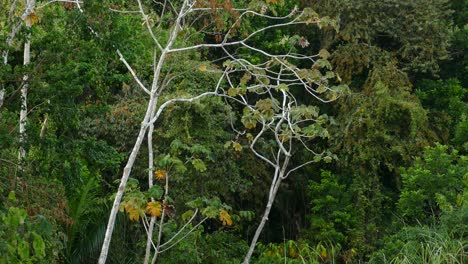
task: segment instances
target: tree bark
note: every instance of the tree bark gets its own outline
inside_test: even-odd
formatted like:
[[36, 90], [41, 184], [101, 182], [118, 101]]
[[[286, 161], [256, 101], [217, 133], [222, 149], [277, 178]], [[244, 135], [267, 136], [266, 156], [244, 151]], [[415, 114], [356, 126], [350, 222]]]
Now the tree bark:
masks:
[[[124, 169], [120, 184], [111, 210], [103, 244], [98, 262], [100, 264], [104, 264], [106, 261], [109, 249], [112, 234], [115, 223], [116, 217], [119, 207], [125, 188], [127, 182], [134, 163], [137, 155], [141, 146], [145, 134], [148, 126], [147, 123], [149, 120], [150, 114], [149, 108], [142, 123], [139, 133], [136, 141], [126, 165]], [[149, 105], [153, 103], [153, 99], [150, 99]]]
[[[2, 86], [2, 88], [0, 90], [0, 108], [1, 110], [4, 100], [5, 92], [5, 88]], [[1, 117], [1, 112], [0, 114], [0, 119]]]
[[153, 116], [158, 96], [157, 94], [160, 74], [169, 50], [172, 46], [180, 29], [180, 23], [188, 1], [184, 1], [180, 10], [173, 29], [172, 30], [168, 41], [165, 48], [160, 55], [158, 63], [154, 72], [152, 89], [151, 90], [151, 96], [148, 104], [146, 113], [137, 139], [128, 161], [124, 169], [123, 175], [112, 207], [101, 252], [98, 263], [101, 264], [105, 264], [109, 250], [111, 238], [118, 210], [131, 170], [132, 169], [146, 132], [149, 125], [155, 122], [158, 116], [152, 119], [150, 118]]
[[251, 258], [256, 246], [256, 244], [269, 216], [271, 209], [276, 197], [279, 187], [280, 186], [286, 171], [286, 169], [289, 163], [290, 157], [291, 156], [287, 155], [283, 163], [281, 170], [280, 171], [279, 166], [276, 167], [275, 172], [274, 178], [272, 182], [268, 199], [266, 207], [260, 223], [257, 228], [253, 238], [250, 245], [249, 249], [244, 259], [243, 264], [249, 264]]
[[[150, 124], [148, 131], [147, 138], [148, 136], [148, 186], [149, 188], [153, 187], [153, 177], [154, 166], [153, 143], [153, 139], [152, 135], [154, 130], [154, 124]], [[145, 253], [144, 264], [148, 264], [150, 259], [151, 250], [153, 233], [156, 217], [151, 217], [151, 218], [148, 230], [147, 240]], [[152, 114], [151, 119], [153, 118], [154, 114]], [[154, 201], [153, 197], [151, 200]]]
[[[26, 152], [25, 148], [26, 140], [26, 128], [28, 108], [27, 107], [27, 100], [29, 84], [29, 75], [25, 74], [23, 77], [23, 85], [21, 89], [21, 104], [19, 124], [19, 158], [20, 170], [24, 169], [22, 164], [26, 157]], [[30, 64], [30, 46], [31, 44], [30, 39], [31, 35], [29, 33], [27, 39], [24, 45], [24, 52], [23, 65], [26, 66]], [[27, 7], [33, 9], [35, 5], [35, 0], [27, 0]], [[30, 19], [26, 19], [26, 27], [29, 31], [32, 25]]]

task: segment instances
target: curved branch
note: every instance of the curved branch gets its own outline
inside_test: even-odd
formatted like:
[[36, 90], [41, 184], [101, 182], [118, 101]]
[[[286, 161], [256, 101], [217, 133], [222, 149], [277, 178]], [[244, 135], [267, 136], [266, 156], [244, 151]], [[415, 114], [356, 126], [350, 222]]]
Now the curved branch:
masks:
[[116, 51], [119, 56], [119, 58], [125, 65], [133, 77], [134, 79], [140, 87], [142, 89], [149, 95], [151, 94], [150, 92], [144, 85], [137, 76], [133, 69], [132, 68], [125, 59], [120, 51], [120, 50], [117, 49]]

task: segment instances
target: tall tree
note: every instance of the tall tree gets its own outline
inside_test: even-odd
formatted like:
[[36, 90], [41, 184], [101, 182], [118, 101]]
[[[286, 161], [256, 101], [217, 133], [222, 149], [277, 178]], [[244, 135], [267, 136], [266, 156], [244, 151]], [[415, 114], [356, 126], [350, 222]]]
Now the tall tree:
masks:
[[[174, 3], [170, 4], [173, 8], [169, 13], [175, 17], [169, 31], [169, 35], [165, 45], [155, 32], [146, 11], [141, 2], [137, 0], [139, 11], [155, 44], [154, 71], [150, 88], [145, 86], [119, 50], [117, 52], [141, 89], [149, 95], [148, 106], [136, 141], [125, 168], [112, 209], [99, 262], [104, 264], [108, 254], [111, 236], [117, 212], [129, 177], [145, 135], [152, 127], [166, 107], [177, 102], [192, 102], [205, 96], [214, 95], [227, 98], [244, 106], [244, 114], [242, 121], [247, 129], [255, 128], [258, 121], [262, 126], [256, 136], [252, 136], [250, 147], [256, 156], [274, 167], [274, 173], [266, 209], [244, 262], [248, 263], [260, 234], [267, 219], [280, 184], [292, 172], [310, 163], [311, 161], [294, 168], [289, 168], [289, 161], [293, 151], [293, 141], [297, 140], [297, 144], [302, 145], [314, 153], [304, 142], [316, 137], [328, 137], [328, 133], [322, 128], [327, 116], [319, 116], [317, 108], [299, 105], [289, 87], [300, 86], [319, 101], [326, 102], [336, 99], [346, 87], [329, 85], [328, 79], [334, 77], [329, 63], [326, 59], [329, 53], [324, 50], [319, 54], [321, 58], [288, 52], [284, 54], [274, 54], [260, 47], [255, 47], [249, 42], [265, 31], [277, 28], [302, 24], [312, 24], [328, 25], [332, 21], [319, 18], [316, 13], [310, 10], [301, 11], [294, 9], [288, 14], [282, 17], [275, 17], [265, 13], [268, 7], [258, 2], [251, 3], [250, 8], [237, 8], [227, 1], [221, 6], [211, 3], [184, 1], [178, 6]], [[223, 50], [228, 60], [224, 62], [222, 70], [215, 69], [211, 71], [219, 76], [212, 91], [205, 91], [195, 96], [187, 98], [169, 98], [159, 105], [157, 103], [171, 78], [163, 71], [167, 61], [178, 53], [191, 51], [205, 48], [217, 48]], [[198, 43], [187, 46], [187, 42], [178, 38], [188, 29], [190, 19], [196, 19], [200, 16], [211, 16], [218, 22], [215, 26], [222, 31], [223, 36], [215, 35], [215, 40], [219, 43]], [[254, 148], [267, 131], [272, 131], [272, 137], [277, 153], [271, 158], [266, 157]], [[238, 28], [247, 16], [269, 20], [273, 23], [255, 28], [241, 36], [237, 34]], [[313, 65], [312, 70], [301, 69], [294, 65], [295, 60], [307, 60]], [[233, 18], [232, 22], [228, 19], [229, 24], [224, 25], [221, 14], [224, 12], [230, 13]], [[291, 41], [297, 41], [298, 45], [307, 45], [307, 40], [295, 36]], [[153, 159], [151, 136], [149, 136], [149, 158]], [[209, 65], [202, 65], [199, 70], [207, 72]], [[153, 177], [153, 167], [149, 167], [149, 178]], [[258, 54], [253, 62], [249, 53]], [[163, 8], [159, 17], [163, 17], [167, 9]], [[240, 52], [230, 50], [238, 45]], [[159, 239], [155, 251], [157, 256], [159, 249]], [[234, 143], [236, 148], [242, 148], [238, 143]], [[237, 82], [237, 76], [245, 76]], [[320, 159], [324, 154], [315, 154]], [[153, 219], [148, 230], [152, 230]], [[153, 233], [149, 233], [149, 243]], [[154, 165], [150, 159], [149, 166]], [[163, 222], [158, 226], [161, 230]]]

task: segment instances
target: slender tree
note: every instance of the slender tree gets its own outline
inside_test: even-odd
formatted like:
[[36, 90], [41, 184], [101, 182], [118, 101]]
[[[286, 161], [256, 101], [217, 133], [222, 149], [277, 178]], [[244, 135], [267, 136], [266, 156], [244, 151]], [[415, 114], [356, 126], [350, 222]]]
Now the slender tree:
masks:
[[[141, 1], [137, 0], [139, 10], [112, 10], [123, 13], [140, 13], [157, 50], [155, 58], [153, 75], [150, 87], [145, 86], [119, 50], [116, 51], [139, 86], [149, 97], [145, 116], [142, 121], [140, 130], [132, 151], [123, 172], [119, 187], [113, 203], [99, 260], [102, 264], [106, 262], [116, 216], [132, 169], [146, 134], [148, 140], [149, 154], [149, 185], [152, 186], [153, 168], [152, 134], [154, 126], [167, 106], [180, 102], [192, 102], [207, 96], [220, 96], [231, 102], [236, 102], [244, 106], [242, 121], [246, 129], [254, 129], [258, 123], [262, 125], [256, 136], [250, 136], [250, 147], [256, 156], [271, 165], [274, 169], [267, 205], [244, 262], [249, 263], [257, 241], [267, 220], [281, 182], [296, 170], [322, 157], [331, 158], [324, 153], [315, 153], [306, 143], [318, 137], [328, 138], [328, 133], [324, 127], [327, 117], [319, 114], [317, 107], [301, 105], [295, 98], [295, 89], [302, 89], [318, 101], [324, 103], [335, 100], [346, 87], [342, 86], [330, 87], [328, 79], [335, 77], [327, 60], [328, 52], [323, 50], [317, 55], [309, 55], [299, 54], [291, 51], [280, 54], [275, 54], [262, 47], [253, 46], [252, 40], [271, 30], [305, 24], [317, 24], [321, 26], [333, 24], [328, 18], [320, 18], [311, 10], [299, 11], [296, 7], [284, 16], [272, 16], [267, 12], [268, 6], [256, 2], [247, 7], [237, 8], [227, 0], [222, 7], [210, 2], [184, 0], [178, 6], [176, 2], [165, 1], [158, 17], [168, 17], [165, 12], [172, 14], [174, 18], [164, 22], [170, 23], [169, 38], [165, 41], [155, 33], [155, 27]], [[226, 58], [222, 68], [211, 65], [201, 65], [199, 70], [212, 72], [218, 76], [218, 80], [210, 89], [192, 97], [167, 99], [163, 103], [158, 104], [161, 95], [172, 79], [164, 70], [167, 61], [177, 54], [202, 49], [214, 49], [222, 51]], [[211, 17], [217, 22], [216, 27], [224, 32], [215, 34], [216, 43], [187, 43], [182, 36], [200, 17]], [[155, 220], [151, 219], [149, 224], [145, 263], [149, 262], [151, 245], [155, 250], [153, 262], [161, 251], [161, 232], [163, 221], [163, 216], [159, 226], [157, 242], [152, 242]], [[297, 144], [304, 146], [318, 157], [294, 168], [289, 167], [290, 161]], [[275, 155], [268, 157], [255, 147], [269, 134], [274, 140]], [[241, 34], [236, 34], [241, 24], [249, 19], [268, 21]], [[302, 47], [308, 46], [308, 41], [300, 36], [292, 36], [289, 40]], [[234, 21], [220, 21], [222, 12], [229, 12]], [[306, 63], [310, 68], [301, 68], [296, 65], [297, 61]], [[235, 142], [235, 148], [241, 147], [239, 143]]]

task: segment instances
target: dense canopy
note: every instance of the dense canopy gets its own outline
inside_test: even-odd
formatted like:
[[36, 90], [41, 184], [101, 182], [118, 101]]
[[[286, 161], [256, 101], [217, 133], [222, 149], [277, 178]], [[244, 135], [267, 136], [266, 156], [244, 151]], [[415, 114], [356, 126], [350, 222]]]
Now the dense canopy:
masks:
[[464, 263], [468, 261], [468, 77], [468, 0], [313, 0], [307, 1], [273, 0], [236, 1], [232, 0], [0, 0], [0, 257], [0, 263], [304, 263]]

